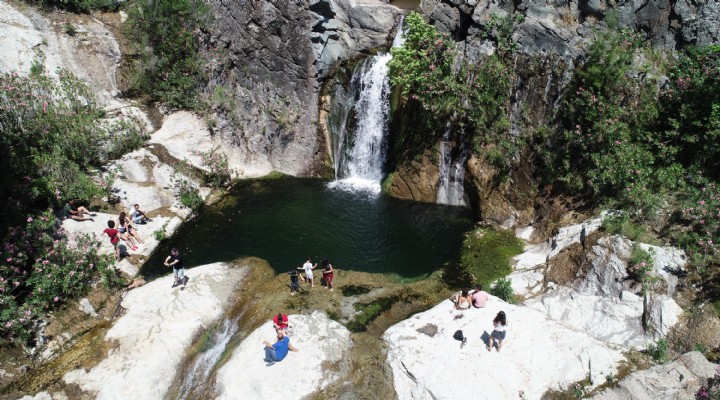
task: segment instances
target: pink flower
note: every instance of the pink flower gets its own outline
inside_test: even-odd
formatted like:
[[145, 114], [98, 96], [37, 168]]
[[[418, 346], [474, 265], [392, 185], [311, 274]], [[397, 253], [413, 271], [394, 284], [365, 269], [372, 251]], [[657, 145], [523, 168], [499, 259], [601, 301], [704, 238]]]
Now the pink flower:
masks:
[[60, 298], [56, 296], [54, 299], [54, 302], [58, 302], [60, 299]]
[[29, 223], [33, 221], [33, 218], [32, 217], [28, 217], [27, 222]]
[[705, 201], [704, 200], [700, 200], [698, 203], [701, 205], [704, 205], [705, 203]]

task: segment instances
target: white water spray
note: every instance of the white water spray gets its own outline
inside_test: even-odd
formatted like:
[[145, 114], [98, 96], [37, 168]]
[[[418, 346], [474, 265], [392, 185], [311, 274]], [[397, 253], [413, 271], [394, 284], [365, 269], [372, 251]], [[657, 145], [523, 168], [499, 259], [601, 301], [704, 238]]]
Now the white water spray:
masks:
[[[336, 158], [346, 158], [337, 162], [336, 179], [330, 186], [354, 191], [361, 190], [377, 194], [381, 190], [380, 185], [383, 175], [383, 169], [386, 157], [389, 122], [390, 103], [389, 99], [390, 91], [388, 72], [388, 63], [393, 56], [389, 52], [376, 55], [366, 60], [356, 68], [352, 80], [353, 87], [357, 86], [359, 95], [354, 107], [355, 121], [353, 135], [346, 135], [342, 125], [340, 141], [350, 140], [350, 143], [340, 143], [339, 150], [336, 154]], [[401, 46], [404, 42], [401, 19], [399, 28], [393, 42], [393, 47]]]

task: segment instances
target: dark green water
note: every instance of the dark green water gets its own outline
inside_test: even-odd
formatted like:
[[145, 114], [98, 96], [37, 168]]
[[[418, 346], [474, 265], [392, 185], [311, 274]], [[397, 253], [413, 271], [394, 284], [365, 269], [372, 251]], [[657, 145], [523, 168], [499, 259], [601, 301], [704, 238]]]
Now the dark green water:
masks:
[[242, 256], [256, 256], [267, 260], [276, 271], [285, 272], [304, 263], [305, 257], [310, 256], [315, 262], [327, 256], [336, 268], [395, 274], [401, 278], [415, 278], [434, 271], [457, 255], [462, 241], [462, 234], [472, 228], [472, 213], [466, 208], [417, 203], [399, 200], [383, 195], [378, 196], [327, 188], [327, 182], [299, 179], [244, 181], [220, 203], [203, 209], [197, 217], [183, 225], [173, 238], [161, 245], [142, 271], [147, 278], [170, 272], [161, 264], [171, 247], [177, 247], [185, 258], [186, 266], [190, 267], [220, 261], [230, 261]]

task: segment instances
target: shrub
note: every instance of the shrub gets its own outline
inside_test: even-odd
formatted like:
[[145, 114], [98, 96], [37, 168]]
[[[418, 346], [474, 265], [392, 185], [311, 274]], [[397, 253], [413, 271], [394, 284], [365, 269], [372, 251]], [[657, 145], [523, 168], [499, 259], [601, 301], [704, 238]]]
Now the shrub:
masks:
[[204, 171], [203, 178], [206, 185], [214, 188], [227, 187], [231, 182], [231, 173], [228, 161], [227, 156], [216, 147], [209, 151], [205, 152], [196, 152], [201, 158], [204, 165], [210, 171]]
[[652, 255], [644, 250], [640, 246], [635, 245], [632, 250], [630, 258], [628, 262], [628, 272], [630, 277], [641, 284], [643, 295], [654, 288], [660, 278], [655, 272], [653, 259]]
[[[514, 144], [509, 137], [509, 123], [504, 112], [509, 102], [510, 70], [498, 56], [489, 56], [477, 62], [469, 62], [460, 56], [455, 42], [448, 36], [425, 22], [420, 14], [412, 13], [405, 19], [405, 45], [392, 49], [393, 57], [388, 65], [391, 84], [400, 88], [409, 108], [420, 106], [421, 118], [427, 129], [413, 130], [400, 146], [405, 151], [419, 153], [437, 142], [441, 135], [449, 129], [454, 141], [471, 144], [475, 151], [482, 152], [503, 142], [509, 144], [510, 153], [514, 152]], [[509, 168], [511, 157], [504, 157], [503, 169]]]
[[74, 197], [79, 200], [88, 200], [98, 192], [88, 174], [89, 167], [99, 165], [101, 140], [104, 134], [98, 118], [102, 115], [89, 88], [67, 71], [59, 70], [57, 80], [41, 72], [24, 78], [15, 73], [0, 74], [0, 124], [2, 131], [0, 142], [0, 201], [6, 207], [0, 218], [0, 238], [9, 226], [19, 224], [22, 216], [44, 209], [64, 198]]
[[180, 202], [185, 206], [189, 208], [194, 211], [204, 204], [202, 197], [200, 196], [198, 188], [191, 182], [186, 179], [182, 178], [176, 178], [175, 181], [176, 188]]
[[126, 25], [126, 31], [136, 47], [138, 57], [134, 65], [135, 73], [134, 89], [164, 103], [172, 108], [198, 109], [204, 105], [198, 94], [199, 83], [205, 79], [202, 60], [197, 53], [198, 44], [193, 32], [205, 25], [209, 8], [203, 0], [135, 0], [128, 10], [128, 19]]
[[57, 228], [57, 220], [49, 210], [34, 217], [28, 217], [26, 226], [10, 229], [9, 237], [0, 250], [0, 303], [2, 307], [0, 314], [0, 335], [21, 340], [31, 338], [35, 322], [49, 311], [69, 300], [85, 294], [92, 283], [100, 276], [108, 287], [114, 287], [122, 283], [112, 265], [113, 261], [111, 256], [98, 254], [99, 242], [88, 235], [76, 237], [77, 247], [70, 247], [63, 236], [63, 232]]
[[667, 359], [667, 350], [668, 352], [667, 342], [665, 339], [661, 339], [654, 343], [648, 343], [647, 348], [647, 352], [656, 362], [660, 364], [664, 363]]
[[514, 294], [512, 287], [511, 281], [506, 278], [502, 278], [493, 283], [491, 290], [491, 294], [507, 302], [512, 304], [516, 304], [517, 300]]
[[150, 136], [145, 130], [141, 121], [136, 116], [126, 116], [121, 113], [110, 125], [107, 129], [108, 141], [108, 148], [106, 156], [107, 159], [116, 159], [143, 146]]

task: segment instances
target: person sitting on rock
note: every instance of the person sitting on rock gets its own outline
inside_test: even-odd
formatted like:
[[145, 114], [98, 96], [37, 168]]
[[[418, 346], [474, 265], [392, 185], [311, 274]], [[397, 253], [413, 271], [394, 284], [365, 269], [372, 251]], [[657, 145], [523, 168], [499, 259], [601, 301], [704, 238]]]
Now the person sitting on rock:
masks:
[[460, 310], [470, 309], [472, 302], [472, 298], [469, 294], [469, 290], [462, 290], [459, 295], [455, 294], [452, 298], [452, 300], [455, 304], [455, 309]]
[[91, 218], [92, 214], [85, 207], [81, 206], [75, 206], [73, 199], [69, 199], [63, 208], [63, 214], [66, 219], [72, 219], [78, 221], [84, 221], [88, 220], [91, 221], [95, 221]]
[[141, 210], [140, 209], [139, 204], [134, 204], [133, 209], [130, 214], [131, 217], [133, 222], [137, 224], [144, 224], [149, 221], [152, 221], [152, 219], [148, 218], [146, 214], [146, 213]]
[[484, 308], [489, 297], [488, 293], [482, 290], [482, 286], [478, 284], [475, 286], [475, 290], [472, 295], [472, 303], [473, 307], [478, 308]]
[[286, 314], [278, 313], [273, 319], [273, 324], [276, 331], [280, 330], [285, 331], [288, 327], [288, 317]]
[[495, 340], [497, 340], [497, 351], [499, 352], [503, 345], [506, 334], [507, 325], [507, 321], [505, 313], [501, 310], [496, 316], [493, 321], [494, 329], [489, 339], [489, 345], [486, 350], [491, 351]]
[[130, 249], [134, 251], [138, 249], [136, 244], [129, 232], [125, 222], [126, 220], [125, 212], [121, 212], [118, 218], [118, 222], [119, 224], [117, 229], [119, 233], [118, 236], [131, 246]]
[[120, 222], [120, 225], [124, 227], [127, 235], [130, 236], [140, 244], [144, 244], [144, 240], [143, 240], [135, 226], [131, 223], [130, 219], [125, 216], [125, 212], [121, 212], [120, 216], [123, 217], [123, 221]]
[[286, 357], [289, 351], [298, 352], [299, 350], [291, 345], [290, 342], [289, 337], [285, 335], [283, 330], [277, 330], [277, 340], [275, 344], [265, 341], [263, 343], [265, 347], [265, 361], [269, 367], [276, 362], [281, 361]]

